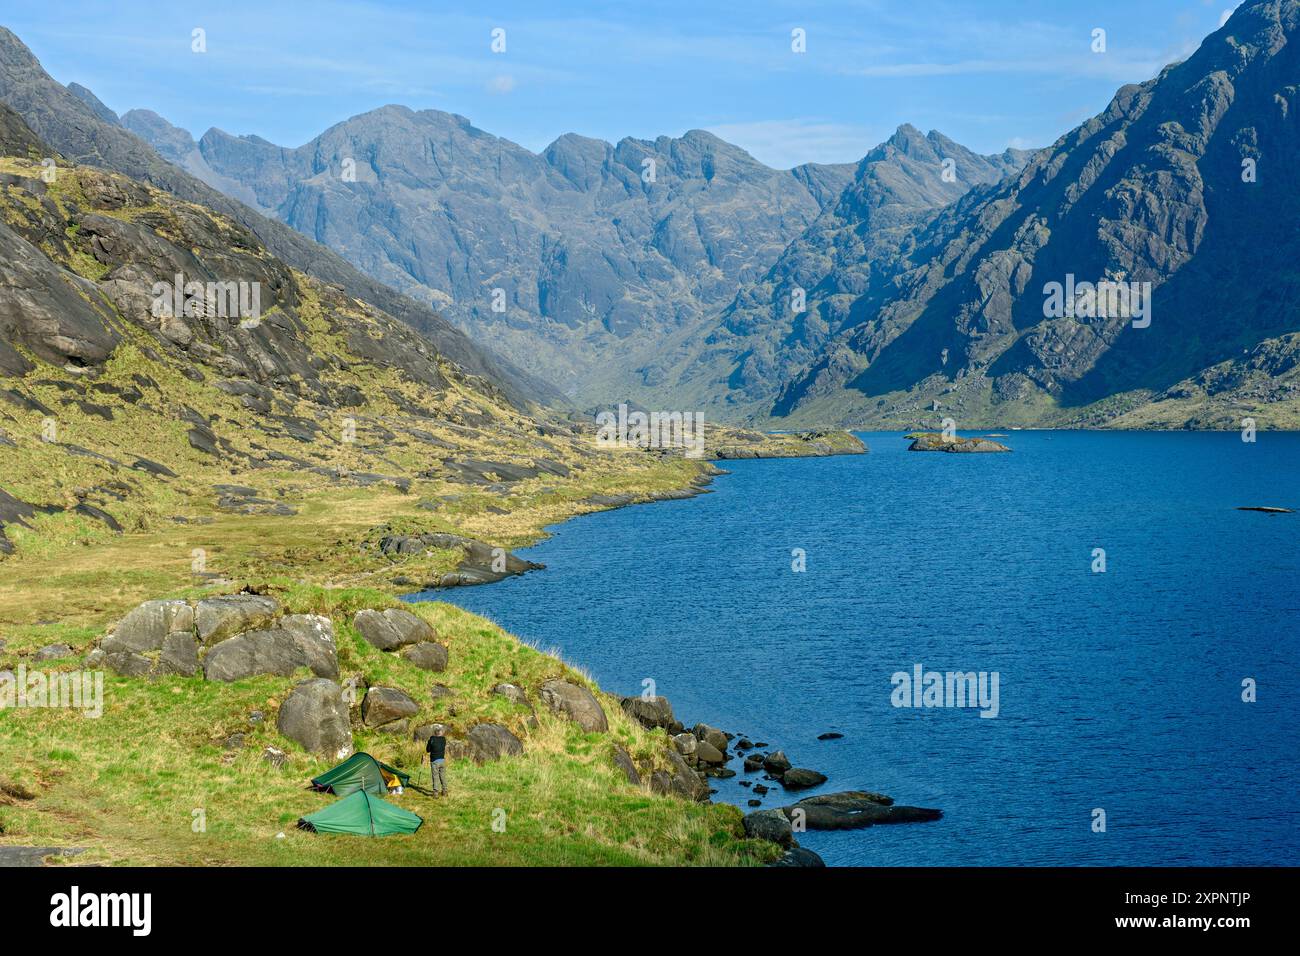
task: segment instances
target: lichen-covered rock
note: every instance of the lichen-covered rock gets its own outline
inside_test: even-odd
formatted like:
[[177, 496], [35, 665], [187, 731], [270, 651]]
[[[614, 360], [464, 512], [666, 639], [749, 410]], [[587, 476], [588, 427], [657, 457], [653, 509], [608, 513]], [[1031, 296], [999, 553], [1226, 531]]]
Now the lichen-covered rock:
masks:
[[675, 718], [669, 699], [663, 696], [630, 696], [620, 698], [620, 705], [624, 711], [648, 729], [663, 728], [671, 733], [680, 732], [682, 724]]
[[187, 602], [179, 600], [154, 600], [145, 602], [129, 612], [101, 642], [101, 648], [107, 653], [124, 651], [138, 653], [160, 650], [168, 634], [175, 632], [191, 632], [194, 627], [195, 616], [194, 611]]
[[259, 675], [270, 674], [289, 677], [299, 668], [308, 667], [308, 658], [293, 635], [284, 629], [277, 628], [272, 630], [245, 632], [223, 640], [208, 651], [202, 662], [205, 679], [229, 682]]
[[281, 734], [297, 742], [309, 751], [326, 754], [335, 757], [344, 757], [352, 751], [352, 740], [347, 706], [343, 699], [342, 689], [336, 682], [323, 678], [315, 678], [297, 684], [281, 706], [277, 718], [277, 728]]
[[559, 679], [552, 679], [543, 683], [539, 690], [539, 695], [543, 702], [554, 712], [563, 714], [576, 723], [586, 732], [603, 732], [608, 730], [608, 721], [603, 709], [592, 693], [585, 688]]
[[790, 821], [780, 810], [770, 809], [747, 813], [742, 821], [745, 835], [753, 839], [765, 839], [787, 848], [793, 844], [794, 838]]
[[329, 617], [318, 615], [288, 615], [280, 620], [279, 627], [291, 634], [304, 655], [308, 665], [316, 676], [337, 680], [339, 676], [336, 639], [333, 624]]
[[353, 625], [361, 636], [369, 643], [380, 650], [391, 651], [422, 642], [435, 642], [436, 634], [433, 628], [420, 618], [408, 611], [401, 609], [389, 609], [382, 612], [366, 609], [360, 611], [354, 616]]
[[363, 721], [367, 727], [380, 727], [389, 723], [414, 716], [419, 712], [419, 706], [408, 694], [396, 688], [371, 686], [368, 690], [362, 702], [361, 711]]
[[504, 757], [521, 755], [525, 750], [521, 741], [505, 727], [498, 724], [482, 723], [472, 728], [467, 735], [467, 755], [477, 763], [483, 763]]
[[172, 632], [165, 637], [156, 667], [158, 673], [192, 676], [199, 670], [198, 645], [196, 638], [190, 632]]
[[271, 623], [280, 610], [279, 603], [270, 597], [254, 594], [243, 593], [207, 598], [199, 601], [194, 610], [194, 619], [199, 640], [205, 645], [211, 646], [239, 633], [264, 627]]
[[404, 648], [402, 655], [403, 659], [424, 670], [435, 672], [441, 672], [446, 670], [449, 659], [448, 649], [437, 643], [426, 641], [422, 641]]

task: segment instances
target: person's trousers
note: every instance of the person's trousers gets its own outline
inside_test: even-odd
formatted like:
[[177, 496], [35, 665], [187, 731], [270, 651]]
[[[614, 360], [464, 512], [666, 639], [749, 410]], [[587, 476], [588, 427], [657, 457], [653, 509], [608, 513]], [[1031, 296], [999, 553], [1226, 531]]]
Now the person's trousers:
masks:
[[431, 789], [436, 793], [446, 793], [445, 764], [445, 760], [439, 759], [431, 762]]

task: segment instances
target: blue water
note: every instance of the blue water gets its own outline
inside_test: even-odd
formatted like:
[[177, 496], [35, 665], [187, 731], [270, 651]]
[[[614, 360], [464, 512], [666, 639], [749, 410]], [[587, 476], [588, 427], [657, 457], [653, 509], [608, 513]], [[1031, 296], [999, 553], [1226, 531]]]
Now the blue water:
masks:
[[[632, 695], [649, 677], [687, 725], [700, 720], [783, 748], [794, 763], [829, 775], [820, 792], [861, 788], [889, 793], [900, 803], [944, 809], [941, 822], [805, 835], [800, 840], [834, 865], [1162, 864], [1300, 864], [1300, 627], [1300, 514], [1275, 516], [1233, 510], [1238, 505], [1300, 506], [1300, 435], [1262, 433], [1253, 445], [1234, 434], [1013, 432], [1013, 455], [910, 454], [897, 434], [865, 434], [869, 455], [815, 460], [730, 461], [708, 496], [593, 514], [556, 526], [550, 539], [522, 553], [548, 569], [494, 585], [430, 593], [426, 597], [453, 601], [587, 668], [604, 689]], [[978, 709], [894, 707], [890, 675], [919, 663], [927, 669], [999, 673], [999, 715], [981, 719]], [[762, 776], [742, 773], [714, 797], [741, 805], [752, 795], [735, 782]], [[1243, 703], [1241, 682], [1256, 679], [1258, 702]], [[1105, 548], [1107, 571], [1093, 574], [1093, 548]], [[806, 572], [791, 571], [794, 548], [806, 551]], [[773, 785], [764, 807], [793, 800]], [[1106, 832], [1092, 832], [1095, 808], [1106, 811]], [[846, 734], [843, 740], [818, 742], [825, 730]]]

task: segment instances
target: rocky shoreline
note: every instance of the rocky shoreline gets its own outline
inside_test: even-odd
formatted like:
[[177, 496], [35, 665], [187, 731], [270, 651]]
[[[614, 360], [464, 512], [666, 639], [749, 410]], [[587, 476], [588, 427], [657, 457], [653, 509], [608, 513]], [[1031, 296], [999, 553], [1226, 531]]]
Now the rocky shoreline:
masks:
[[[734, 778], [738, 772], [725, 765], [735, 759], [742, 759], [742, 774], [760, 776], [740, 781], [741, 786], [750, 788], [755, 797], [747, 801], [749, 807], [762, 807], [762, 797], [779, 787], [788, 794], [826, 784], [827, 776], [815, 770], [794, 766], [782, 749], [699, 722], [688, 730], [675, 714], [666, 696], [620, 697], [621, 708], [647, 729], [665, 731], [680, 765], [673, 775], [659, 770], [649, 780], [652, 791], [708, 801], [717, 791], [708, 786], [708, 779]], [[931, 822], [943, 818], [939, 809], [895, 805], [892, 797], [869, 791], [851, 790], [808, 796], [778, 807], [752, 810], [742, 819], [746, 836], [775, 842], [786, 852], [773, 866], [817, 867], [826, 865], [818, 854], [800, 845], [796, 835], [811, 830], [857, 830], [880, 824]], [[818, 739], [838, 739], [841, 734], [827, 733]]]

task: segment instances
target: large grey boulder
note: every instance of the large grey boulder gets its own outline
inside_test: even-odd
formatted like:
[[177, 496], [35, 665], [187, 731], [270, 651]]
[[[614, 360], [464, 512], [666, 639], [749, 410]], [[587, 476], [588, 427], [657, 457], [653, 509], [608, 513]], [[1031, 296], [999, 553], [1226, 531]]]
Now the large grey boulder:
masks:
[[722, 765], [727, 760], [727, 756], [707, 740], [698, 740], [695, 755], [698, 762], [705, 764], [716, 766]]
[[106, 653], [129, 652], [139, 653], [161, 649], [168, 634], [175, 632], [190, 632], [194, 629], [195, 613], [187, 602], [179, 600], [155, 600], [145, 602], [131, 611], [118, 623], [113, 632], [104, 638], [100, 645]]
[[103, 664], [109, 669], [122, 676], [133, 677], [144, 677], [149, 675], [153, 667], [153, 661], [141, 654], [127, 650], [103, 651]]
[[791, 846], [794, 840], [792, 827], [790, 821], [780, 810], [770, 809], [747, 813], [743, 820], [744, 833], [748, 838], [769, 840], [787, 848]]
[[404, 648], [401, 656], [409, 662], [422, 669], [434, 672], [441, 672], [447, 669], [449, 658], [448, 649], [437, 643], [425, 641]]
[[159, 673], [186, 676], [192, 676], [199, 670], [198, 643], [191, 632], [172, 632], [165, 637], [156, 668]]
[[401, 609], [389, 609], [382, 612], [364, 608], [354, 616], [353, 625], [366, 641], [380, 650], [389, 651], [423, 642], [436, 642], [436, 633], [433, 628], [420, 618], [408, 611]]
[[224, 640], [209, 650], [202, 663], [205, 679], [230, 682], [257, 675], [272, 674], [290, 677], [299, 667], [308, 667], [308, 659], [295, 637], [288, 631], [278, 628], [266, 631], [249, 631]]
[[681, 724], [676, 719], [668, 698], [661, 696], [633, 696], [620, 698], [620, 705], [625, 712], [648, 729], [662, 728], [672, 733], [680, 730]]
[[361, 710], [363, 723], [369, 727], [378, 727], [411, 717], [418, 713], [420, 706], [408, 695], [399, 689], [388, 687], [370, 687], [362, 701]]
[[587, 732], [603, 732], [608, 730], [608, 721], [603, 709], [592, 693], [585, 688], [559, 679], [552, 679], [543, 683], [539, 691], [539, 695], [544, 703], [553, 711], [564, 715], [578, 724], [581, 729]]
[[213, 645], [239, 633], [264, 627], [272, 622], [280, 609], [278, 602], [269, 597], [252, 594], [237, 594], [207, 598], [199, 601], [194, 610], [194, 619], [199, 640], [206, 645]]
[[328, 617], [317, 615], [289, 615], [281, 619], [279, 627], [291, 634], [306, 658], [307, 664], [316, 676], [338, 680], [339, 674], [336, 639], [332, 621]]
[[783, 751], [778, 750], [766, 755], [763, 760], [762, 766], [765, 771], [775, 776], [781, 776], [792, 766], [789, 760], [786, 756]]
[[686, 760], [672, 749], [666, 751], [666, 759], [670, 766], [669, 787], [668, 793], [681, 798], [694, 801], [703, 801], [708, 799], [708, 785], [704, 778], [687, 764]]
[[729, 741], [725, 733], [718, 729], [699, 722], [692, 730], [693, 734], [701, 741], [709, 744], [720, 752], [725, 753], [729, 745]]
[[798, 846], [790, 846], [780, 858], [768, 865], [774, 867], [822, 868], [826, 866], [824, 860], [816, 853], [806, 848]]
[[472, 728], [467, 735], [467, 754], [478, 764], [504, 757], [521, 755], [524, 751], [523, 743], [503, 725], [490, 723], [481, 723]]
[[353, 749], [347, 706], [343, 699], [342, 689], [336, 682], [323, 678], [315, 678], [296, 685], [280, 708], [277, 720], [277, 728], [282, 735], [297, 742], [309, 751], [340, 757], [346, 756]]
[[781, 779], [783, 786], [790, 790], [811, 788], [826, 782], [827, 778], [823, 773], [804, 768], [791, 768], [785, 772]]

